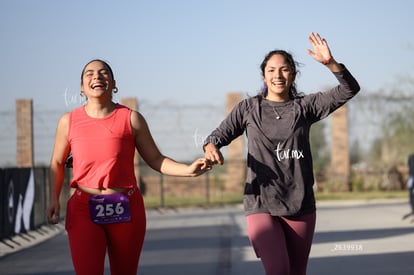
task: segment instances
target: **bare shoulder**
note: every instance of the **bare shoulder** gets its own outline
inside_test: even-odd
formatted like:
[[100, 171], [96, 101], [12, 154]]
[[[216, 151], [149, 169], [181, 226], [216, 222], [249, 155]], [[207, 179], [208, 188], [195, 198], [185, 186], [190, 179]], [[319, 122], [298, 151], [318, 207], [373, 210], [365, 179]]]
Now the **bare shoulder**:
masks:
[[56, 134], [56, 140], [68, 140], [66, 139], [67, 137], [69, 132], [70, 114], [71, 113], [64, 113], [60, 118], [57, 125]]
[[64, 113], [60, 118], [58, 122], [58, 128], [63, 128], [61, 127], [67, 128], [69, 125], [70, 117], [70, 113], [68, 112], [66, 113]]
[[136, 111], [132, 111], [131, 114], [131, 124], [132, 128], [136, 131], [140, 129], [142, 129], [142, 127], [146, 127], [146, 122], [144, 117], [140, 112]]

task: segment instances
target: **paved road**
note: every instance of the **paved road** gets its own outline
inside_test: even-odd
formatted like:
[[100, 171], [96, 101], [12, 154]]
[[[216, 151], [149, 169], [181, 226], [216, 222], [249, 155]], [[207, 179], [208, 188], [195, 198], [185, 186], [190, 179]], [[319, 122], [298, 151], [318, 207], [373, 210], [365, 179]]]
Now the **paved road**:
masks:
[[[403, 275], [414, 274], [414, 216], [402, 221], [402, 216], [409, 211], [408, 201], [393, 200], [390, 201], [326, 203], [318, 203], [317, 226], [308, 269], [308, 275], [347, 275], [351, 274], [364, 275], [398, 274]], [[238, 206], [215, 209], [189, 209], [158, 211], [148, 211], [148, 228], [138, 275], [178, 275], [187, 274], [210, 275], [214, 274], [225, 275], [264, 274], [260, 263], [256, 258], [250, 246], [247, 237], [242, 207]], [[65, 275], [74, 274], [71, 264], [66, 235], [62, 229], [58, 234], [36, 245], [4, 256], [0, 258], [0, 274], [24, 274]]]

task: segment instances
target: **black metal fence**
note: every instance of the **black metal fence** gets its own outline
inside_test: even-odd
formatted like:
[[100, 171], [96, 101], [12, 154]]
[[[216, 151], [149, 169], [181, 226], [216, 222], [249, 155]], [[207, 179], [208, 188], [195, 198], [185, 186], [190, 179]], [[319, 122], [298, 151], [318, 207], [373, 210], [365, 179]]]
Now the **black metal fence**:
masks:
[[[50, 198], [50, 189], [48, 177], [49, 168], [44, 167], [39, 168], [10, 168], [0, 169], [0, 240], [22, 233], [26, 233], [37, 228], [46, 223], [46, 211]], [[61, 213], [65, 213], [65, 202], [69, 195], [69, 189], [67, 183], [62, 190]], [[66, 184], [70, 176], [69, 170], [65, 182]]]

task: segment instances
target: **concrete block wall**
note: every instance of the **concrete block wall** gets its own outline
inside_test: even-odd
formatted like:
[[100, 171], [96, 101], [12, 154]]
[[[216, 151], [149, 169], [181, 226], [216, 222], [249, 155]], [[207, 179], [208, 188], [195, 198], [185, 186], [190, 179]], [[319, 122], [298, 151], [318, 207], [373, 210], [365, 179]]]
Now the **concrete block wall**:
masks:
[[332, 137], [331, 148], [331, 159], [330, 182], [336, 183], [338, 191], [350, 191], [350, 161], [349, 151], [348, 136], [348, 109], [346, 105], [345, 105], [335, 111], [332, 115], [331, 132]]
[[21, 168], [26, 167], [33, 167], [34, 163], [34, 157], [33, 124], [33, 104], [32, 99], [16, 99], [16, 140], [17, 144], [16, 161], [17, 167]]

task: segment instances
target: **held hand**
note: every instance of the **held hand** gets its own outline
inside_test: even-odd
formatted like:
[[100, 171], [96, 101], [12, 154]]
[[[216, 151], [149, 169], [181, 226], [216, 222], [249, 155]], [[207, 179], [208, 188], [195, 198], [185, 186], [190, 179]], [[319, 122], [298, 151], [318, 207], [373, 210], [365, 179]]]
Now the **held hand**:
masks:
[[315, 60], [325, 65], [326, 65], [332, 62], [333, 60], [328, 44], [325, 38], [321, 38], [319, 34], [317, 33], [312, 32], [309, 36], [309, 41], [313, 47], [313, 51], [309, 49], [307, 49], [308, 54], [312, 56]]
[[53, 224], [57, 224], [59, 221], [59, 217], [60, 207], [59, 203], [52, 203], [49, 207], [47, 211], [47, 217], [48, 223]]
[[200, 158], [196, 160], [189, 166], [190, 169], [190, 173], [188, 173], [192, 176], [198, 176], [212, 169], [212, 166], [210, 162], [204, 158]]
[[224, 163], [224, 159], [220, 151], [214, 144], [210, 143], [209, 143], [204, 147], [205, 153], [205, 158], [213, 164], [218, 164], [222, 165]]

